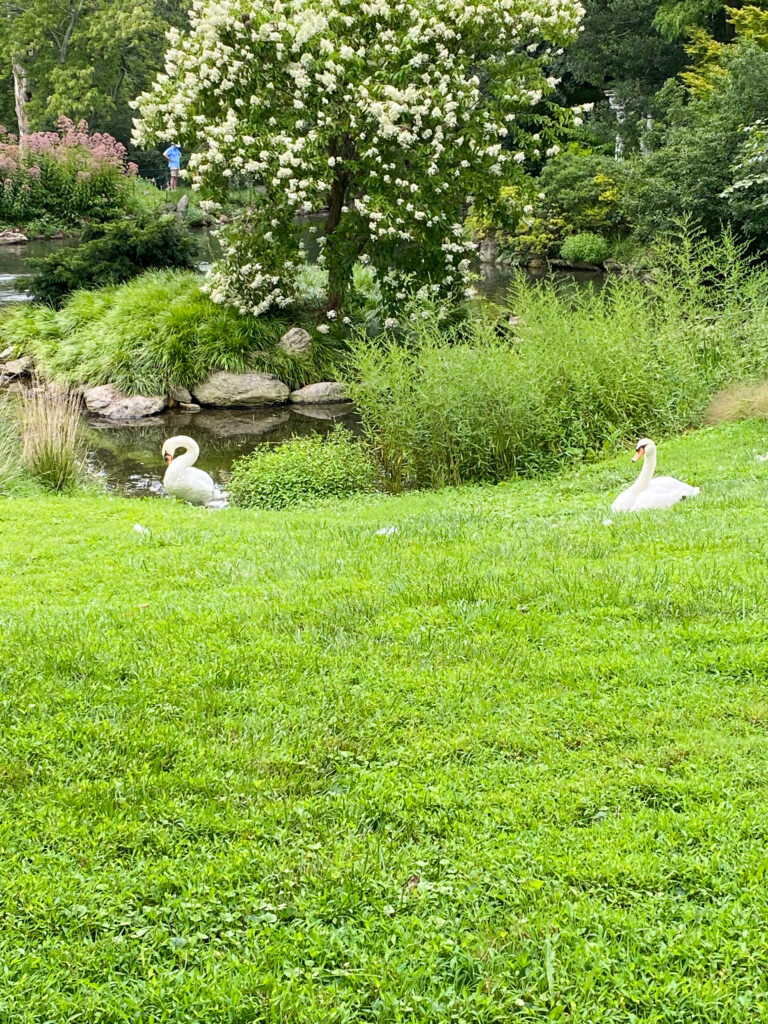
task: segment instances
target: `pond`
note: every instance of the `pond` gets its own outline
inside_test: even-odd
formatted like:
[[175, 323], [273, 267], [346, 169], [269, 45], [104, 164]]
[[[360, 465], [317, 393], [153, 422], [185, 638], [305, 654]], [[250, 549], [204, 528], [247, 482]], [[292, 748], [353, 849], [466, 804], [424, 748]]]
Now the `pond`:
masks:
[[90, 470], [107, 488], [132, 497], [162, 496], [162, 478], [166, 468], [160, 451], [165, 440], [179, 434], [193, 436], [202, 450], [197, 464], [226, 489], [233, 461], [262, 445], [279, 443], [293, 436], [328, 432], [338, 423], [355, 433], [359, 432], [359, 421], [352, 404], [344, 403], [323, 406], [280, 406], [257, 409], [205, 409], [196, 413], [174, 410], [147, 419], [125, 423], [95, 418], [87, 418], [84, 434], [90, 453]]

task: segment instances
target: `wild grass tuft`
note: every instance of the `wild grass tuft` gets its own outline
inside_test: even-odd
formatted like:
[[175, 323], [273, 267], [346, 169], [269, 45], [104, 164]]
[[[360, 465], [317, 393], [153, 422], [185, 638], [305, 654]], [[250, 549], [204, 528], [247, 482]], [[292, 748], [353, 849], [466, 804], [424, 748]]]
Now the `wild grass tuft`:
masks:
[[315, 333], [312, 354], [308, 359], [288, 356], [275, 347], [283, 333], [296, 324], [303, 325], [301, 316], [286, 314], [260, 317], [242, 316], [230, 308], [215, 304], [199, 290], [204, 278], [194, 272], [163, 271], [147, 273], [120, 286], [72, 293], [59, 313], [38, 305], [15, 311], [0, 322], [0, 339], [32, 354], [43, 375], [67, 385], [114, 383], [127, 394], [161, 394], [176, 386], [193, 387], [215, 370], [272, 372], [292, 388], [332, 375], [338, 352], [331, 340]]
[[74, 489], [82, 477], [85, 459], [84, 447], [79, 435], [80, 418], [80, 400], [78, 395], [50, 388], [34, 387], [21, 396], [20, 416], [22, 440], [22, 460], [27, 472], [45, 488], [54, 491], [68, 491]]
[[0, 402], [0, 493], [6, 493], [21, 475], [22, 466], [21, 455], [21, 441], [17, 417], [9, 401], [5, 399]]

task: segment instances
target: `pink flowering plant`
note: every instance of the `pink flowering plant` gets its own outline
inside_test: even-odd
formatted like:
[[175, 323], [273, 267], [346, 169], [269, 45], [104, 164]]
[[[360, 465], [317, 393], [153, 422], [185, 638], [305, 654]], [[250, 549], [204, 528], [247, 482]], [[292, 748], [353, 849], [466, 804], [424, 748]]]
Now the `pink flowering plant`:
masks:
[[214, 300], [257, 315], [298, 300], [298, 276], [304, 261], [295, 217], [326, 208], [320, 260], [329, 272], [325, 332], [349, 305], [355, 264], [369, 264], [391, 319], [402, 309], [407, 295], [459, 298], [470, 288], [473, 245], [463, 224], [469, 205], [482, 212], [497, 202], [502, 184], [521, 180], [525, 166], [555, 144], [571, 114], [547, 101], [557, 82], [545, 74], [544, 61], [576, 35], [584, 8], [576, 0], [194, 0], [189, 33], [171, 30], [165, 72], [137, 102], [136, 142], [143, 143], [179, 138], [191, 154], [186, 174], [212, 205], [221, 200], [230, 181], [262, 186], [251, 206], [224, 236], [224, 255], [212, 271], [207, 286]]
[[109, 134], [90, 133], [84, 120], [76, 124], [66, 118], [61, 118], [56, 132], [38, 132], [25, 136], [21, 145], [16, 137], [0, 125], [0, 220], [19, 225], [38, 216], [52, 215], [64, 221], [76, 222], [85, 219], [109, 219], [119, 207], [119, 198], [127, 179], [135, 174], [135, 166], [126, 162], [126, 149]]

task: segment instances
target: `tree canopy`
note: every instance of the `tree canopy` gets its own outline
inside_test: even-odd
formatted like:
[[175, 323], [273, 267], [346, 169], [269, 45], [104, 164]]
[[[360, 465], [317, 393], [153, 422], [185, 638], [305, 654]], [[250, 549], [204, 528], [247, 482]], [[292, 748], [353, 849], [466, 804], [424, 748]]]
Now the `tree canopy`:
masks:
[[194, 187], [216, 192], [234, 177], [265, 188], [226, 240], [225, 254], [212, 278], [211, 295], [254, 313], [293, 302], [301, 256], [295, 214], [328, 207], [322, 256], [330, 275], [329, 318], [343, 305], [356, 260], [370, 261], [391, 307], [403, 302], [407, 288], [431, 294], [457, 294], [468, 286], [471, 248], [461, 226], [469, 202], [481, 208], [498, 200], [500, 182], [521, 176], [521, 164], [556, 147], [558, 115], [544, 102], [556, 83], [547, 77], [542, 62], [575, 35], [583, 10], [577, 0], [366, 0], [360, 3], [349, 0], [197, 0], [189, 34], [177, 34], [156, 87], [139, 99], [138, 142], [179, 136], [192, 151], [188, 167]]

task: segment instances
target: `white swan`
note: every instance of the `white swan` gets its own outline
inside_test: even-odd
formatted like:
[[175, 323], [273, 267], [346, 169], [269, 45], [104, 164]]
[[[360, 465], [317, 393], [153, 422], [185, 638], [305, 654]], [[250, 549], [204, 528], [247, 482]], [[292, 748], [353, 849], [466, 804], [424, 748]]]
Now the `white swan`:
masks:
[[[168, 465], [163, 481], [164, 490], [171, 496], [195, 505], [208, 506], [217, 496], [216, 486], [210, 475], [194, 466], [199, 454], [199, 447], [193, 439], [187, 436], [181, 435], [166, 440], [161, 451]], [[175, 453], [180, 447], [186, 450], [176, 458]]]
[[662, 477], [654, 478], [657, 458], [657, 448], [652, 440], [645, 438], [638, 442], [633, 460], [645, 459], [643, 467], [635, 483], [616, 498], [611, 507], [614, 512], [648, 509], [662, 509], [670, 507], [686, 498], [699, 495], [700, 489], [671, 477]]

